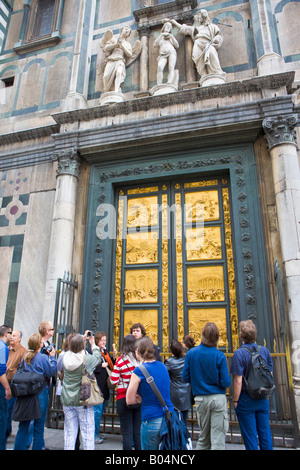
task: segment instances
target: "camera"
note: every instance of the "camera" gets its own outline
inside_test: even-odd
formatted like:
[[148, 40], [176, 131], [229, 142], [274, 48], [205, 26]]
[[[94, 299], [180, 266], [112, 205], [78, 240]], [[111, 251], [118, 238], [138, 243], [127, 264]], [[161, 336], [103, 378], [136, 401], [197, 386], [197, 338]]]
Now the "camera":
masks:
[[55, 344], [52, 343], [52, 344], [44, 346], [43, 349], [43, 354], [45, 354], [49, 355], [51, 352], [53, 347], [55, 350]]
[[90, 338], [88, 337], [92, 337], [92, 332], [90, 331], [87, 332], [87, 337]]

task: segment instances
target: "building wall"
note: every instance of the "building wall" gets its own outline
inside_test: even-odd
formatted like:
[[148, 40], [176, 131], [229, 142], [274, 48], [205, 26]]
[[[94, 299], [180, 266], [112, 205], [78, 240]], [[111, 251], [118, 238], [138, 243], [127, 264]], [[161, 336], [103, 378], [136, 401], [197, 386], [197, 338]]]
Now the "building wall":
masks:
[[[234, 153], [242, 146], [253, 148], [256, 178], [254, 182], [259, 191], [258, 224], [265, 265], [260, 267], [264, 273], [268, 299], [259, 303], [269, 306], [268, 342], [272, 333], [278, 343], [282, 343], [277, 287], [274, 278], [274, 265], [278, 262], [283, 274], [286, 312], [293, 312], [299, 301], [299, 289], [288, 289], [288, 277], [300, 277], [299, 268], [300, 251], [299, 214], [295, 209], [293, 228], [295, 233], [294, 252], [287, 260], [282, 239], [283, 225], [278, 213], [278, 185], [275, 181], [270, 149], [262, 125], [267, 117], [299, 115], [300, 55], [298, 33], [299, 1], [208, 1], [203, 5], [191, 0], [164, 1], [160, 0], [67, 0], [56, 2], [58, 27], [43, 44], [26, 43], [26, 17], [36, 0], [0, 0], [0, 7], [0, 269], [0, 321], [24, 330], [24, 342], [42, 320], [51, 317], [55, 298], [55, 280], [63, 275], [64, 270], [73, 270], [80, 284], [77, 290], [75, 324], [77, 328], [89, 327], [91, 319], [99, 326], [100, 316], [98, 306], [92, 303], [99, 294], [98, 278], [93, 278], [93, 259], [98, 260], [100, 247], [95, 242], [90, 222], [96, 215], [99, 198], [104, 197], [101, 180], [101, 168], [109, 166], [112, 172], [129, 164], [129, 158], [150, 168], [158, 158], [166, 164], [180, 151], [183, 158], [188, 151], [195, 155], [213, 149], [230, 149]], [[180, 44], [176, 67], [179, 72], [179, 87], [176, 93], [153, 97], [150, 90], [156, 85], [157, 51], [153, 45], [161, 30], [163, 18], [170, 14], [181, 23], [203, 7], [208, 11], [211, 20], [223, 29], [224, 42], [219, 52], [221, 66], [226, 75], [226, 84], [208, 88], [199, 87], [199, 77], [191, 59], [191, 43], [174, 27], [173, 32]], [[127, 69], [123, 88], [124, 102], [110, 106], [99, 106], [103, 90], [104, 55], [100, 43], [108, 29], [117, 35], [125, 24], [132, 28], [131, 40], [133, 44], [141, 38], [144, 50]], [[291, 348], [300, 337], [299, 319], [291, 313]], [[295, 208], [299, 193], [299, 183], [297, 175], [292, 187]], [[300, 133], [296, 124], [287, 134]], [[295, 383], [299, 383], [300, 372], [295, 371]], [[104, 316], [103, 325], [109, 327], [109, 318]], [[290, 180], [287, 174], [281, 179], [290, 185]], [[290, 203], [286, 202], [286, 212], [290, 212]], [[56, 252], [58, 239], [62, 250]], [[128, 181], [125, 168], [123, 182]], [[291, 271], [288, 261], [295, 262]], [[109, 197], [113, 203], [113, 191]]]

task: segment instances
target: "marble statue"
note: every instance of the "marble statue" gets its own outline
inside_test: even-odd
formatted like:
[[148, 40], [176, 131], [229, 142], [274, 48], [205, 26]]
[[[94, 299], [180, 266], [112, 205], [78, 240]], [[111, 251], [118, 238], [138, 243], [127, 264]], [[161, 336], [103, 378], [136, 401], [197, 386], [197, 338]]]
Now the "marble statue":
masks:
[[105, 64], [103, 76], [103, 92], [107, 97], [106, 93], [110, 93], [110, 99], [105, 101], [105, 105], [108, 101], [113, 102], [123, 101], [124, 99], [121, 89], [126, 76], [126, 68], [137, 58], [141, 51], [141, 43], [138, 39], [133, 46], [128, 39], [132, 32], [131, 28], [128, 26], [124, 26], [121, 30], [119, 36], [114, 36], [112, 30], [107, 30], [104, 35], [100, 44], [105, 56]]
[[157, 85], [161, 85], [163, 82], [163, 73], [167, 64], [168, 66], [168, 75], [167, 84], [173, 84], [175, 79], [175, 67], [177, 59], [177, 53], [176, 49], [179, 49], [179, 44], [175, 37], [173, 36], [172, 31], [172, 24], [170, 21], [166, 21], [163, 27], [159, 36], [155, 41], [153, 45], [154, 47], [159, 48], [158, 64], [157, 73]]
[[202, 9], [195, 16], [194, 21], [194, 25], [179, 24], [176, 20], [171, 20], [172, 24], [179, 28], [179, 33], [191, 36], [194, 44], [192, 54], [192, 58], [195, 64], [197, 70], [200, 76], [200, 82], [203, 86], [207, 85], [224, 83], [226, 74], [222, 70], [220, 64], [217, 50], [219, 49], [223, 42], [223, 37], [218, 26], [212, 23], [209, 18], [207, 11]]

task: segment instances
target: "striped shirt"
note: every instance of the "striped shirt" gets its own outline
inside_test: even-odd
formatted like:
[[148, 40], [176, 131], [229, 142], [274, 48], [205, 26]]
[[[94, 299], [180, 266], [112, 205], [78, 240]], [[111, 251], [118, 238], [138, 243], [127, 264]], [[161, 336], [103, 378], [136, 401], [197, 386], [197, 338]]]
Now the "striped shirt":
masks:
[[138, 362], [132, 358], [131, 359], [128, 355], [124, 356], [120, 356], [117, 360], [114, 366], [111, 376], [111, 383], [117, 385], [117, 397], [116, 395], [117, 400], [126, 397], [126, 391], [128, 387], [130, 381], [131, 375], [133, 371], [138, 364]]

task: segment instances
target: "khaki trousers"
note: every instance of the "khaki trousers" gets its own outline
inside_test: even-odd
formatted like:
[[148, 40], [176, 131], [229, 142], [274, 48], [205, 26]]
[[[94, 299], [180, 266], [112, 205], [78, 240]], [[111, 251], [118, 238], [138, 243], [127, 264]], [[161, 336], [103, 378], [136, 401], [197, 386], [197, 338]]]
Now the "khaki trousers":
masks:
[[225, 450], [225, 439], [228, 428], [229, 421], [228, 420], [227, 403], [226, 394], [213, 394], [211, 395], [196, 396], [195, 399], [197, 418], [200, 432], [196, 447], [196, 450]]

